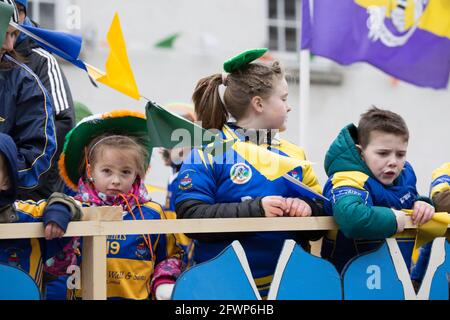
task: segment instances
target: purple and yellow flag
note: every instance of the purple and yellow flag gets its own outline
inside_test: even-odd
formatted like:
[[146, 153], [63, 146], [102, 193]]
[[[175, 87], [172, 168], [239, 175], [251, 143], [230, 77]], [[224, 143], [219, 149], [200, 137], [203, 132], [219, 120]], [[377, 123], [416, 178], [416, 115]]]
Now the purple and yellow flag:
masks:
[[369, 63], [398, 79], [420, 86], [438, 89], [446, 88], [449, 80], [450, 68], [450, 0], [316, 0], [310, 8], [310, 1], [303, 0], [302, 33], [302, 49], [309, 48], [313, 54], [329, 58], [343, 65], [348, 65], [362, 60]]

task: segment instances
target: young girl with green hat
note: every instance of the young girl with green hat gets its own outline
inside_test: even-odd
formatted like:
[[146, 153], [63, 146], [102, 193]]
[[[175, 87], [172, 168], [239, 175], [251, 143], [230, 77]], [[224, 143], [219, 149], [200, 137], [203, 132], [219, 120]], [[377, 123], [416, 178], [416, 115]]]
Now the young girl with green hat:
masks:
[[[160, 219], [164, 214], [160, 205], [151, 201], [144, 183], [144, 179], [149, 162], [147, 125], [144, 114], [127, 110], [119, 110], [89, 117], [82, 120], [66, 137], [64, 149], [59, 162], [60, 172], [67, 185], [77, 191], [75, 198], [82, 202], [84, 206], [121, 206], [124, 211], [123, 220], [137, 220]], [[107, 299], [147, 299], [153, 296], [160, 299], [169, 299], [172, 287], [182, 268], [181, 258], [182, 250], [177, 246], [173, 234], [149, 235], [108, 236], [107, 267]], [[50, 223], [45, 228], [46, 236], [52, 238], [60, 232], [57, 225]], [[118, 282], [116, 276], [122, 274], [131, 274], [131, 277], [122, 278]]]

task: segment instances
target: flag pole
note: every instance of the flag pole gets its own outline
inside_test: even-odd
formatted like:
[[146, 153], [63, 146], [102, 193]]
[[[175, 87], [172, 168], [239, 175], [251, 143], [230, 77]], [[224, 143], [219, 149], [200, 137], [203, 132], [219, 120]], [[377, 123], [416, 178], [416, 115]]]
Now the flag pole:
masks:
[[299, 91], [299, 143], [302, 148], [308, 149], [308, 122], [309, 118], [310, 96], [310, 53], [309, 49], [305, 49], [300, 51], [300, 68]]
[[[299, 128], [299, 144], [303, 149], [308, 149], [308, 128], [310, 97], [310, 49], [302, 49], [300, 44], [299, 71], [299, 122], [298, 120]], [[300, 32], [301, 30], [300, 42], [303, 35], [302, 24], [302, 18], [298, 20], [300, 20]], [[305, 6], [301, 6], [300, 11], [301, 13], [300, 17], [304, 16], [302, 11]], [[310, 1], [308, 0], [301, 0], [304, 1]]]

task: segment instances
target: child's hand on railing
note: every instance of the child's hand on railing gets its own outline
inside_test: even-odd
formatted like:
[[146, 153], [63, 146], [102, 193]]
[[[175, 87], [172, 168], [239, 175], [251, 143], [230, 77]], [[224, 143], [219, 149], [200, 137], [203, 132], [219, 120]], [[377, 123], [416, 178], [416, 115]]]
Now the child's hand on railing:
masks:
[[49, 222], [45, 227], [44, 231], [45, 239], [47, 240], [51, 240], [55, 238], [61, 238], [65, 233], [65, 231], [58, 226], [55, 222]]
[[72, 216], [70, 209], [67, 205], [60, 203], [53, 203], [45, 208], [43, 215], [43, 220], [45, 229], [44, 231], [45, 237], [48, 241], [54, 238], [61, 238], [66, 231], [69, 223]]
[[308, 217], [312, 215], [312, 210], [308, 203], [300, 199], [296, 198], [286, 198], [286, 207], [285, 214], [286, 216], [295, 217]]
[[267, 196], [263, 198], [262, 198], [261, 202], [265, 215], [265, 217], [281, 217], [283, 216], [286, 209], [286, 199], [280, 196]]
[[414, 225], [418, 225], [424, 224], [430, 220], [431, 220], [435, 212], [435, 208], [431, 205], [426, 202], [422, 201], [416, 201], [414, 204], [411, 219], [412, 217], [412, 222]]

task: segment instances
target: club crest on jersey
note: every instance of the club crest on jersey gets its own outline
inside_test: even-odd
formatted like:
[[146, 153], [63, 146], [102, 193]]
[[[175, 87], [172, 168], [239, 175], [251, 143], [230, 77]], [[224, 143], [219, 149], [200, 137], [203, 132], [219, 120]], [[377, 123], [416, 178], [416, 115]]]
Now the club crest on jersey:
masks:
[[385, 1], [386, 5], [379, 5], [380, 1], [370, 0], [356, 0], [357, 3], [362, 5], [367, 6], [367, 12], [369, 16], [367, 20], [367, 26], [369, 30], [368, 38], [374, 41], [379, 41], [388, 47], [396, 47], [404, 45], [411, 37], [418, 27], [419, 21], [423, 14], [429, 1], [427, 0], [401, 0]]
[[179, 185], [179, 189], [184, 190], [186, 190], [192, 188], [193, 184], [192, 183], [192, 177], [191, 179], [188, 172], [180, 181]]
[[141, 235], [138, 239], [138, 244], [136, 247], [135, 255], [139, 258], [142, 259], [146, 259], [149, 255], [147, 251], [147, 248], [144, 237], [142, 236]]
[[291, 176], [296, 179], [299, 180], [300, 180], [300, 177], [297, 171], [291, 171]]
[[230, 171], [230, 178], [234, 184], [244, 184], [248, 182], [251, 179], [252, 175], [252, 171], [250, 167], [247, 164], [243, 163], [238, 163], [233, 165]]

